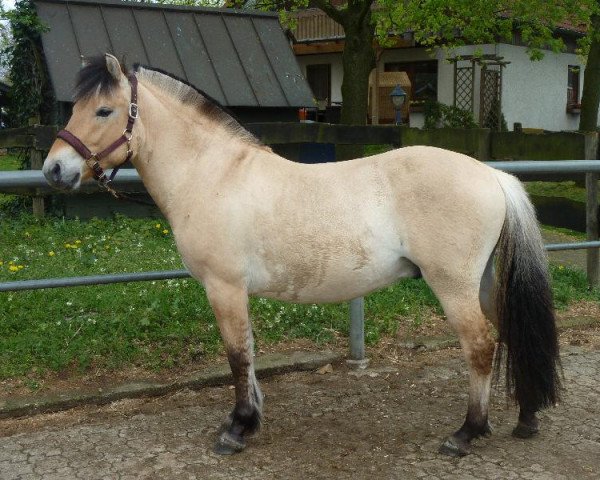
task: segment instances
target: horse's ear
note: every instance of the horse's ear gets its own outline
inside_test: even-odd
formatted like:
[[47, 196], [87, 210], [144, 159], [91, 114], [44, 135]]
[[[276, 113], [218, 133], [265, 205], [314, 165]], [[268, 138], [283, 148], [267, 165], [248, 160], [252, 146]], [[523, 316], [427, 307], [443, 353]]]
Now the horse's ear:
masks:
[[118, 81], [122, 78], [122, 71], [121, 66], [117, 58], [110, 54], [106, 53], [105, 56], [107, 69], [113, 78]]

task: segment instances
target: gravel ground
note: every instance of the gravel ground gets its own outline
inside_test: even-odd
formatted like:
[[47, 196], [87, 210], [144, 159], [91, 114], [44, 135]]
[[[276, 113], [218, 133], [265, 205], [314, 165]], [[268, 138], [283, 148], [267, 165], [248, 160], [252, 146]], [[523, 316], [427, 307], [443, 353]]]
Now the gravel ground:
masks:
[[517, 415], [515, 407], [506, 403], [502, 390], [495, 390], [491, 411], [494, 435], [474, 442], [473, 454], [461, 459], [447, 458], [436, 453], [442, 439], [461, 424], [466, 408], [467, 378], [459, 350], [417, 351], [395, 348], [371, 353], [373, 365], [365, 371], [352, 371], [342, 364], [333, 366], [333, 373], [291, 373], [262, 381], [266, 405], [263, 429], [242, 454], [222, 458], [212, 453], [216, 429], [229, 410], [233, 400], [233, 389], [224, 387], [187, 391], [152, 399], [125, 400], [102, 407], [80, 407], [66, 412], [0, 421], [0, 480], [149, 479], [396, 479], [599, 479], [600, 471], [600, 328], [563, 332], [563, 360], [566, 390], [562, 404], [541, 414], [542, 430], [539, 436], [526, 441], [509, 436]]

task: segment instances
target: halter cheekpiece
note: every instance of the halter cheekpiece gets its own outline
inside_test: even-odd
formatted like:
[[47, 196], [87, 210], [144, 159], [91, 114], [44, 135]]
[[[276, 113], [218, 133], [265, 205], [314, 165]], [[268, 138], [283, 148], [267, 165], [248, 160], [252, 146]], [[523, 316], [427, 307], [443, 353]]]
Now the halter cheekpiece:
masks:
[[[109, 185], [113, 180], [121, 166], [132, 158], [133, 153], [131, 146], [132, 131], [135, 121], [138, 117], [137, 92], [137, 79], [134, 73], [127, 76], [131, 89], [131, 99], [128, 110], [128, 121], [125, 129], [119, 138], [103, 150], [97, 153], [93, 153], [80, 139], [66, 129], [61, 130], [57, 133], [57, 137], [62, 139], [75, 149], [85, 160], [87, 165], [92, 169], [94, 178], [100, 186], [104, 188], [117, 198], [117, 193]], [[124, 144], [128, 147], [125, 159], [121, 164], [114, 167], [109, 177], [100, 165], [99, 161]]]

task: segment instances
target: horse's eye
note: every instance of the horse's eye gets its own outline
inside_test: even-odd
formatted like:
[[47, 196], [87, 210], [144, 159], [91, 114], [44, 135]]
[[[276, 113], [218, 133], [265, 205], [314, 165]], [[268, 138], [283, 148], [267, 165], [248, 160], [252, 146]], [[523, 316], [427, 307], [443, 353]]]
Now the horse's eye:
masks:
[[113, 110], [110, 109], [105, 107], [100, 107], [96, 112], [96, 116], [101, 117], [107, 117], [111, 114]]

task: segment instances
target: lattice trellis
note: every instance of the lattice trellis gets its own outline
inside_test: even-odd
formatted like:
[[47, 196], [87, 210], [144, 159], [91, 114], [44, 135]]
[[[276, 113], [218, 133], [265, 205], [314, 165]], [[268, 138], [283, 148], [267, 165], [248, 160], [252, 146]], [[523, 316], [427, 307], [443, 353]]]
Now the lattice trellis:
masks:
[[473, 111], [474, 75], [474, 63], [470, 66], [464, 67], [456, 67], [455, 72], [454, 106], [469, 111]]
[[454, 64], [454, 106], [475, 114], [475, 84], [476, 66], [480, 66], [479, 115], [479, 126], [496, 130], [500, 130], [502, 126], [501, 94], [502, 86], [502, 69], [511, 62], [504, 61], [502, 57], [492, 55], [473, 56], [473, 55], [455, 57], [447, 59]]
[[500, 130], [502, 125], [501, 99], [502, 83], [502, 68], [500, 65], [486, 66], [481, 69], [481, 85], [480, 108], [480, 125], [485, 128], [489, 128], [493, 130]]

